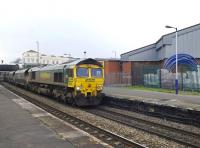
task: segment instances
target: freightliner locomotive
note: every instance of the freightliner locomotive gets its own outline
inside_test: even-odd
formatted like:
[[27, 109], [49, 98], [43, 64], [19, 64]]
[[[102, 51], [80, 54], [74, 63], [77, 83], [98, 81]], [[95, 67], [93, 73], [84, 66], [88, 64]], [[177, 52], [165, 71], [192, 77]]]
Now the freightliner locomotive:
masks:
[[93, 59], [89, 58], [90, 59], [79, 60], [66, 64], [57, 65], [51, 66], [38, 67], [27, 69], [19, 70], [12, 72], [8, 74], [6, 79], [10, 82], [16, 85], [20, 85], [27, 89], [35, 92], [40, 94], [52, 96], [60, 99], [68, 103], [79, 106], [89, 106], [98, 105], [101, 103], [103, 94], [102, 93], [104, 82], [104, 70], [103, 65], [99, 62]]

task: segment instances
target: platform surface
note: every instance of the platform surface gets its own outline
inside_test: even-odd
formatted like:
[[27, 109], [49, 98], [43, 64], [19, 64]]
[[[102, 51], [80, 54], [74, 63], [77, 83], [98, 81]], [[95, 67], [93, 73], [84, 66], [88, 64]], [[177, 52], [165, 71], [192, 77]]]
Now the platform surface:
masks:
[[41, 122], [30, 115], [27, 111], [23, 109], [17, 104], [12, 100], [18, 100], [18, 97], [14, 95], [0, 85], [0, 148], [38, 148], [36, 147], [45, 148], [57, 148], [55, 147], [64, 148], [72, 148], [74, 147], [71, 143], [56, 136], [54, 132], [53, 132], [42, 124]]
[[103, 93], [104, 92], [106, 96], [110, 96], [119, 98], [126, 99], [137, 100], [151, 103], [160, 104], [164, 105], [175, 106], [183, 108], [198, 110], [200, 111], [200, 96], [194, 95], [195, 96], [189, 95], [178, 95], [174, 94], [166, 93], [151, 91], [135, 90], [130, 88], [124, 87], [104, 87]]
[[[96, 138], [89, 134], [79, 129], [75, 126], [64, 121], [56, 117], [35, 105], [21, 97], [7, 90], [4, 86], [0, 85], [0, 148], [38, 148], [36, 147], [43, 148], [70, 148], [74, 147], [83, 148], [90, 148], [94, 147], [97, 148], [101, 148], [110, 147], [109, 145]], [[40, 99], [47, 102], [47, 100], [41, 97]]]

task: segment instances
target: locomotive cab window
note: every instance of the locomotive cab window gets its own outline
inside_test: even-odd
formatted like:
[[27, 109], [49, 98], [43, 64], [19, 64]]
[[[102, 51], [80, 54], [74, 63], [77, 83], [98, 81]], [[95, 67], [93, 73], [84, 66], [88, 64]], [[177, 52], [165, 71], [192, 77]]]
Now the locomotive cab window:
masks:
[[88, 75], [89, 77], [88, 68], [83, 68], [79, 67], [78, 69], [77, 67], [77, 77], [88, 77]]
[[73, 69], [66, 69], [66, 73], [67, 77], [73, 77]]
[[91, 73], [93, 78], [94, 77], [102, 77], [102, 69], [100, 68], [92, 68]]

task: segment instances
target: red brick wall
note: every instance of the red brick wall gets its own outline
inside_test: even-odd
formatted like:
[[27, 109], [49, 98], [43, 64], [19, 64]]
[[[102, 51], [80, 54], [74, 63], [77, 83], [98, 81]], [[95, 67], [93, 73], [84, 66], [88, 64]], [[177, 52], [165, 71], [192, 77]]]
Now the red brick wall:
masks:
[[123, 62], [122, 63], [122, 72], [126, 73], [131, 74], [131, 62], [129, 61], [125, 61]]
[[117, 84], [120, 80], [119, 73], [121, 72], [121, 68], [120, 61], [104, 61], [104, 68], [105, 80], [105, 84], [108, 85]]
[[120, 72], [121, 70], [120, 65], [120, 61], [104, 61], [104, 66], [105, 74], [112, 73]]

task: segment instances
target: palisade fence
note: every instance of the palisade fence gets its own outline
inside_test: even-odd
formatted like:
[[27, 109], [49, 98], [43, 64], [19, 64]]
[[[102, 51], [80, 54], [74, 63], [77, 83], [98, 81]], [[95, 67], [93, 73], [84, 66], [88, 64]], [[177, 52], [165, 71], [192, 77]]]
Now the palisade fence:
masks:
[[131, 86], [132, 84], [131, 74], [127, 73], [120, 72], [118, 73], [113, 73], [105, 74], [105, 85], [108, 86]]
[[[148, 87], [172, 89], [175, 89], [175, 73], [169, 72], [169, 71], [165, 69], [161, 69], [157, 66], [144, 66], [140, 67], [135, 67], [132, 72], [132, 74], [126, 73], [110, 73], [105, 75], [105, 85], [108, 86], [127, 86], [138, 85]], [[190, 91], [196, 91], [200, 92], [200, 65], [198, 65], [197, 68], [198, 71], [188, 71], [183, 69], [178, 73], [179, 85], [179, 89], [185, 91], [185, 90]]]

